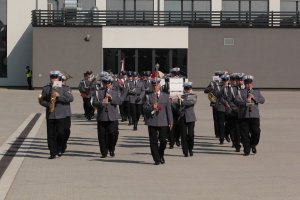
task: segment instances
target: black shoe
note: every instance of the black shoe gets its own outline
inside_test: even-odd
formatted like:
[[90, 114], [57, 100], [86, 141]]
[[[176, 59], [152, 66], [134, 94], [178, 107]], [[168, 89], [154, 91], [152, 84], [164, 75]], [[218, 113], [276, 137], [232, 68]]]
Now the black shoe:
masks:
[[252, 153], [256, 154], [257, 152], [257, 151], [256, 147], [252, 147]]
[[176, 146], [180, 147], [180, 141], [178, 141], [180, 140], [176, 141]]
[[184, 154], [184, 157], [188, 157], [188, 154]]
[[137, 126], [134, 126], [133, 129], [135, 131], [137, 131]]
[[51, 156], [47, 159], [55, 159], [56, 157], [56, 155], [49, 155]]
[[170, 144], [169, 149], [173, 149], [174, 147], [174, 145], [172, 144]]
[[60, 157], [62, 156], [62, 152], [60, 152], [57, 154], [59, 158]]
[[159, 165], [160, 163], [161, 162], [155, 161], [154, 165]]
[[230, 142], [230, 138], [231, 137], [227, 136], [225, 138], [228, 143]]
[[113, 157], [115, 156], [115, 153], [114, 152], [110, 152], [110, 156]]
[[246, 153], [245, 151], [244, 156], [249, 156], [250, 154], [251, 153]]
[[165, 160], [163, 156], [161, 156], [160, 161], [161, 164], [164, 164], [165, 162]]
[[102, 155], [101, 158], [106, 158], [108, 156], [106, 155]]
[[236, 152], [240, 152], [240, 147], [237, 147], [236, 150]]
[[219, 144], [222, 145], [225, 143], [222, 141], [221, 140]]
[[129, 122], [128, 124], [129, 126], [132, 125], [132, 122]]
[[192, 158], [193, 155], [193, 151], [191, 150], [189, 150], [189, 153]]

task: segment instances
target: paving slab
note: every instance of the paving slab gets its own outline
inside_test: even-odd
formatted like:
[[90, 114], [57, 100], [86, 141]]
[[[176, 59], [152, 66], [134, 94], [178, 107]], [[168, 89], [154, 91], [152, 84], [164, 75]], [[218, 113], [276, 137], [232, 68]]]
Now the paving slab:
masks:
[[[78, 92], [74, 90], [75, 101], [72, 105], [72, 131], [67, 151], [60, 159], [48, 160], [49, 152], [47, 146], [45, 120], [34, 138], [27, 138], [17, 156], [25, 158], [15, 178], [5, 200], [32, 200], [75, 199], [171, 199], [246, 200], [250, 199], [275, 200], [294, 200], [299, 199], [300, 170], [300, 161], [299, 157], [300, 149], [300, 137], [298, 127], [300, 120], [299, 113], [300, 91], [261, 91], [266, 99], [266, 103], [260, 107], [261, 113], [261, 138], [257, 154], [245, 157], [240, 153], [236, 153], [229, 142], [220, 147], [213, 133], [212, 113], [206, 95], [201, 91], [197, 91], [198, 101], [196, 108], [197, 121], [195, 129], [195, 152], [193, 157], [184, 158], [180, 148], [166, 149], [165, 165], [154, 166], [150, 151], [147, 129], [141, 120], [137, 132], [132, 131], [132, 127], [120, 121], [120, 134], [115, 158], [100, 158], [96, 126], [96, 121], [86, 121], [82, 115], [82, 102]], [[0, 100], [5, 103], [0, 104], [1, 142], [20, 125], [31, 112], [44, 112], [43, 108], [38, 105], [37, 98], [40, 91], [0, 90]], [[25, 155], [20, 153], [28, 151]]]

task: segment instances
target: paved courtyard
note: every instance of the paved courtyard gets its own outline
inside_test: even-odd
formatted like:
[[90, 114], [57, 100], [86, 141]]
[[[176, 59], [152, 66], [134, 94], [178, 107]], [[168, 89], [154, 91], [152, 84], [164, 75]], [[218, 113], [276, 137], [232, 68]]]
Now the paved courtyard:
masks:
[[[60, 158], [53, 160], [48, 160], [49, 152], [47, 146], [45, 117], [43, 114], [25, 140], [0, 180], [0, 199], [13, 200], [48, 200], [59, 199], [63, 200], [128, 199], [152, 199], [239, 200], [296, 200], [300, 198], [300, 135], [298, 126], [300, 122], [300, 91], [261, 91], [266, 99], [266, 104], [260, 106], [262, 135], [257, 154], [245, 157], [240, 153], [236, 153], [229, 142], [221, 146], [214, 136], [213, 131], [212, 113], [207, 97], [202, 91], [197, 91], [198, 101], [196, 108], [197, 120], [195, 131], [195, 148], [193, 157], [183, 157], [181, 148], [166, 149], [165, 165], [154, 166], [150, 151], [147, 128], [140, 120], [138, 131], [132, 131], [132, 127], [123, 122], [119, 123], [120, 132], [115, 158], [100, 158], [96, 126], [96, 121], [86, 121], [83, 117], [82, 101], [78, 91], [74, 90], [75, 100], [72, 104], [72, 132], [66, 153]], [[17, 134], [19, 129], [36, 113], [45, 113], [44, 108], [39, 105], [37, 99], [40, 90], [29, 91], [25, 90], [2, 89], [0, 91], [0, 146], [4, 147], [12, 145], [10, 138], [15, 139], [11, 134]]]

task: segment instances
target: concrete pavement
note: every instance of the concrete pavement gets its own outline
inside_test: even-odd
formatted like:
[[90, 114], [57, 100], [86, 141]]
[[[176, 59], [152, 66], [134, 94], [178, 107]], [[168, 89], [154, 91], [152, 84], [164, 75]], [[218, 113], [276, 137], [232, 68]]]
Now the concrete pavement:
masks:
[[[153, 165], [147, 133], [147, 127], [141, 121], [137, 132], [133, 132], [131, 126], [127, 126], [127, 123], [120, 123], [120, 134], [115, 157], [103, 159], [100, 158], [95, 121], [88, 122], [82, 116], [82, 102], [78, 92], [74, 91], [75, 100], [72, 106], [73, 115], [72, 120], [72, 131], [67, 151], [60, 159], [48, 160], [49, 152], [47, 147], [45, 119], [35, 137], [28, 137], [20, 148], [16, 157], [24, 158], [23, 162], [10, 187], [5, 199], [10, 200], [87, 199], [185, 199], [238, 200], [263, 199], [294, 200], [299, 199], [300, 170], [299, 149], [300, 136], [297, 128], [300, 121], [299, 113], [300, 91], [261, 91], [266, 99], [266, 103], [260, 107], [262, 116], [261, 123], [262, 134], [257, 154], [245, 157], [240, 153], [236, 153], [228, 142], [221, 146], [213, 135], [212, 113], [206, 95], [198, 91], [198, 103], [196, 107], [198, 119], [195, 130], [196, 139], [194, 157], [184, 158], [180, 148], [166, 149], [166, 164], [158, 166]], [[37, 101], [39, 90], [30, 91], [22, 90], [0, 90], [0, 97], [0, 132], [0, 145], [4, 144], [6, 140], [22, 123], [31, 113], [45, 112]]]

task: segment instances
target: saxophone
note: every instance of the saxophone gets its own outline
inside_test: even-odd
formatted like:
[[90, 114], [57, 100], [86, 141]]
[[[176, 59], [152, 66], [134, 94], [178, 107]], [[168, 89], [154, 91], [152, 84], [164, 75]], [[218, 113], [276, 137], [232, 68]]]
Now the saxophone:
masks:
[[216, 103], [217, 101], [217, 97], [212, 93], [214, 92], [209, 92], [208, 94], [208, 98], [211, 103]]
[[50, 113], [54, 112], [56, 100], [55, 91], [56, 91], [54, 86], [52, 89], [50, 100], [49, 111]]

